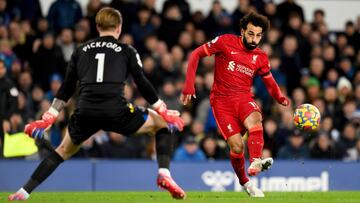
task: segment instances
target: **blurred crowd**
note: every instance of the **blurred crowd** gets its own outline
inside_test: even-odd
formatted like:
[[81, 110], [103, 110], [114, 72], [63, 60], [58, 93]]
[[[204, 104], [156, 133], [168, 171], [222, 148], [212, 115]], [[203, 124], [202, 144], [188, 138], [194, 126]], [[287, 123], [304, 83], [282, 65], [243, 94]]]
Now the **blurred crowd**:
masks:
[[[292, 106], [287, 108], [279, 105], [270, 97], [260, 78], [255, 79], [253, 88], [258, 104], [262, 107], [264, 116], [264, 157], [272, 156], [276, 159], [319, 159], [360, 160], [360, 15], [354, 21], [347, 21], [342, 31], [332, 31], [328, 29], [327, 15], [334, 15], [319, 9], [313, 13], [313, 21], [309, 22], [304, 19], [303, 9], [293, 0], [285, 0], [276, 5], [273, 1], [253, 0], [239, 0], [238, 5], [233, 12], [227, 12], [219, 1], [213, 1], [210, 12], [206, 15], [199, 11], [191, 13], [188, 2], [184, 0], [166, 0], [160, 13], [155, 8], [155, 0], [113, 0], [108, 5], [99, 0], [90, 0], [86, 7], [86, 12], [82, 12], [80, 4], [74, 0], [55, 0], [44, 17], [38, 0], [0, 0], [0, 58], [4, 63], [4, 74], [0, 74], [0, 81], [6, 77], [15, 84], [19, 92], [16, 111], [10, 112], [6, 128], [10, 134], [23, 131], [25, 124], [39, 118], [49, 107], [63, 80], [67, 64], [74, 49], [86, 41], [97, 36], [95, 17], [98, 10], [105, 6], [111, 6], [121, 11], [124, 21], [120, 41], [133, 45], [140, 53], [146, 75], [170, 109], [180, 110], [185, 123], [185, 130], [175, 135], [176, 141], [173, 160], [198, 161], [228, 159], [228, 149], [216, 126], [211, 110], [208, 97], [213, 81], [214, 57], [206, 57], [199, 64], [196, 80], [196, 99], [191, 106], [183, 106], [179, 101], [187, 66], [187, 59], [192, 50], [219, 35], [227, 33], [240, 34], [239, 22], [242, 17], [250, 12], [258, 12], [268, 17], [271, 22], [271, 28], [263, 40], [261, 47], [269, 56], [273, 74], [280, 87], [292, 100]], [[149, 136], [139, 136], [121, 135], [116, 133], [99, 131], [85, 142], [76, 157], [97, 158], [155, 159], [154, 139]], [[310, 103], [318, 107], [322, 116], [321, 125], [317, 132], [308, 133], [295, 130], [292, 117], [293, 108], [302, 103]], [[59, 145], [65, 132], [68, 119], [74, 108], [74, 99], [71, 99], [66, 108], [60, 115], [55, 125], [50, 129], [49, 136], [46, 141], [37, 141], [39, 151], [37, 158], [44, 156], [51, 148]], [[137, 91], [130, 78], [125, 88], [125, 97], [136, 105], [149, 106]]]

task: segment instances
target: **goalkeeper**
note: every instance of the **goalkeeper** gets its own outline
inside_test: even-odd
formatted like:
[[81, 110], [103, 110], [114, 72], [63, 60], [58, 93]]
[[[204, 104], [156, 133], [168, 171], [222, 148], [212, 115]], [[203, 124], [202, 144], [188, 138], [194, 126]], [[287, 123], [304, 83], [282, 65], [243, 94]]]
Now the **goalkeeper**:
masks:
[[[185, 198], [185, 193], [175, 182], [171, 177], [169, 169], [169, 164], [173, 146], [172, 130], [182, 130], [184, 124], [178, 111], [168, 110], [165, 103], [159, 99], [154, 88], [143, 74], [142, 65], [139, 55], [135, 49], [129, 45], [118, 42], [122, 26], [122, 18], [120, 12], [111, 8], [103, 8], [96, 14], [96, 24], [100, 37], [85, 43], [74, 51], [67, 69], [65, 79], [48, 111], [44, 113], [41, 120], [35, 121], [25, 126], [25, 133], [36, 139], [42, 138], [45, 131], [55, 122], [58, 115], [74, 92], [79, 81], [80, 90], [76, 108], [70, 120], [67, 132], [60, 146], [41, 162], [29, 179], [17, 192], [9, 196], [9, 200], [25, 200], [29, 198], [29, 194], [48, 177], [63, 161], [68, 159], [78, 151], [81, 143], [100, 130], [111, 131], [127, 135], [132, 134], [148, 133], [155, 136], [158, 166], [158, 175], [157, 182], [158, 186], [169, 191], [173, 198], [180, 199]], [[141, 94], [152, 106], [154, 110], [134, 106], [124, 98], [123, 93], [125, 82], [129, 74], [132, 76]]]

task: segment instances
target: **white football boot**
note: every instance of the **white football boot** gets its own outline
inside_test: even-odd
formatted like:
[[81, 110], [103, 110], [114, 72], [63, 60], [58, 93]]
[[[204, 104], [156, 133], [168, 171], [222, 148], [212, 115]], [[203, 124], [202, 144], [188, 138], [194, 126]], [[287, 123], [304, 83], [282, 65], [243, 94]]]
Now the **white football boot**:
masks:
[[251, 197], [255, 197], [259, 198], [264, 197], [264, 193], [258, 188], [254, 186], [251, 182], [252, 181], [247, 181], [249, 182], [245, 183], [243, 187], [244, 187], [244, 191]]
[[272, 158], [267, 158], [263, 159], [259, 158], [254, 158], [253, 162], [249, 166], [247, 171], [249, 176], [255, 176], [259, 174], [262, 171], [268, 170], [273, 164], [273, 162], [274, 162]]

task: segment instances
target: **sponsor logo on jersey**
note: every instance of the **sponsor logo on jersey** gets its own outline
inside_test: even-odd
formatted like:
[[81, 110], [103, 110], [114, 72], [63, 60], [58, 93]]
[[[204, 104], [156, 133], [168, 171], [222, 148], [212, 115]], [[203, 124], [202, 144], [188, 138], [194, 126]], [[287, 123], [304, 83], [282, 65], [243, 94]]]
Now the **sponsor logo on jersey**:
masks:
[[227, 70], [234, 71], [235, 67], [235, 62], [234, 61], [230, 61], [228, 65], [228, 66]]
[[237, 71], [241, 73], [245, 74], [251, 77], [255, 76], [254, 75], [254, 70], [251, 69], [244, 66], [240, 64], [237, 64], [233, 61], [229, 61], [227, 69], [228, 70], [234, 72], [232, 71]]

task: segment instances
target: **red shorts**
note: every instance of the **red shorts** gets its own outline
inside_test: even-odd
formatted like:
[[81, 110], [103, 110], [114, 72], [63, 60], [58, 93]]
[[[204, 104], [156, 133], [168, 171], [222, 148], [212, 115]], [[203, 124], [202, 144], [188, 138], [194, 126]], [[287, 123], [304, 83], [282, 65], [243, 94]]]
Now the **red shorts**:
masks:
[[244, 120], [253, 112], [256, 111], [261, 113], [261, 110], [253, 98], [249, 97], [242, 98], [224, 97], [213, 97], [211, 100], [212, 111], [218, 127], [224, 138], [226, 140], [233, 135], [240, 133], [243, 134], [247, 131], [243, 124]]

